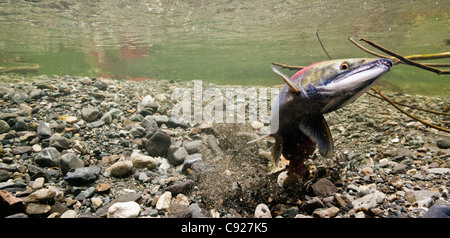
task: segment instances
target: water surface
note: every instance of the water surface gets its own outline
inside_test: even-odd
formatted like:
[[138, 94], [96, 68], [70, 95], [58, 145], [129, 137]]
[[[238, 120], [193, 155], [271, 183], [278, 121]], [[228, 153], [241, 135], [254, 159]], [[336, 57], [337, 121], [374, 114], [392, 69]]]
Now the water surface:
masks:
[[[280, 80], [270, 69], [270, 62], [276, 62], [304, 66], [327, 58], [315, 35], [317, 30], [326, 48], [333, 58], [364, 57], [370, 56], [347, 41], [348, 37], [369, 39], [404, 55], [444, 52], [449, 51], [450, 27], [450, 1], [357, 1], [351, 0], [311, 1], [280, 0], [274, 1], [248, 0], [202, 0], [150, 0], [120, 1], [116, 0], [78, 1], [31, 0], [27, 1], [0, 0], [0, 67], [39, 65], [39, 70], [29, 74], [42, 75], [79, 75], [97, 77], [105, 76], [127, 79], [155, 79], [188, 80], [199, 79], [219, 84], [256, 85], [270, 86], [280, 84]], [[437, 95], [450, 96], [449, 76], [441, 76], [408, 66], [397, 66], [383, 78], [394, 88], [413, 94]]]

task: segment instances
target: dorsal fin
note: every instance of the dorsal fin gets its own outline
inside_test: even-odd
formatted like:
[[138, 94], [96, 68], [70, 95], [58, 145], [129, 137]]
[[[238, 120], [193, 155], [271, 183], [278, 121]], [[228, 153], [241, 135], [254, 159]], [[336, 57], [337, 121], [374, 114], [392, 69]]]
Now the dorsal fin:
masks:
[[327, 157], [331, 157], [333, 153], [334, 148], [332, 136], [326, 121], [322, 114], [318, 114], [320, 115], [310, 116], [304, 119], [299, 125], [300, 130], [306, 135], [313, 141], [317, 143], [319, 147], [319, 152], [322, 156]]
[[289, 87], [289, 91], [294, 94], [298, 94], [300, 91], [286, 75], [277, 69], [275, 65], [272, 64], [271, 67], [274, 72], [278, 74]]

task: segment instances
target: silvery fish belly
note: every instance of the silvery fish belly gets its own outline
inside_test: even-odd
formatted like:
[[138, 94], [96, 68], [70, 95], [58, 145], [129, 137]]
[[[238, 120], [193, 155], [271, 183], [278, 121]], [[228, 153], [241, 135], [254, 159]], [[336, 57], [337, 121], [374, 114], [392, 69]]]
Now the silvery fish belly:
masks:
[[297, 72], [290, 79], [276, 68], [272, 66], [273, 71], [280, 75], [286, 84], [282, 89], [276, 102], [272, 107], [271, 124], [271, 131], [269, 136], [273, 136], [276, 140], [272, 150], [272, 155], [277, 164], [282, 154], [289, 161], [289, 173], [305, 174], [306, 170], [303, 163], [306, 158], [313, 153], [317, 143], [321, 156], [332, 157], [334, 147], [331, 133], [325, 120], [323, 114], [336, 110], [354, 101], [371, 87], [379, 78], [390, 70], [393, 64], [391, 60], [382, 58], [377, 59], [357, 58], [325, 61], [313, 64]]

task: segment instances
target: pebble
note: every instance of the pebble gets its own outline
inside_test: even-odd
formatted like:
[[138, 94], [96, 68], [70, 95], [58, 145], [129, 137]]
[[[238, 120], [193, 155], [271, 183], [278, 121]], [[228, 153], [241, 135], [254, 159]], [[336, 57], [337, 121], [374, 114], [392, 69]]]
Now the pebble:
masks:
[[272, 216], [269, 207], [265, 204], [259, 204], [256, 208], [254, 213], [254, 217], [257, 218], [272, 218]]
[[111, 173], [111, 175], [117, 177], [121, 177], [126, 176], [130, 174], [133, 167], [133, 162], [128, 160], [124, 160], [126, 161], [119, 161], [113, 164], [108, 168], [107, 167], [106, 171]]
[[139, 216], [140, 212], [140, 208], [139, 204], [133, 201], [128, 201], [130, 202], [118, 202], [114, 204], [110, 207], [109, 208], [107, 212], [107, 218], [134, 218]]
[[44, 186], [45, 178], [43, 177], [39, 177], [35, 179], [32, 186], [33, 189], [39, 189], [43, 187]]
[[60, 155], [57, 149], [53, 147], [49, 147], [45, 148], [37, 154], [34, 160], [35, 163], [42, 167], [58, 167], [59, 165], [60, 159]]
[[68, 153], [61, 156], [59, 167], [60, 167], [62, 172], [65, 174], [71, 170], [73, 169], [80, 168], [84, 167], [84, 162], [80, 159], [79, 159], [77, 155], [73, 153]]
[[130, 157], [132, 164], [133, 167], [138, 168], [143, 168], [154, 169], [158, 167], [161, 163], [161, 161], [159, 158], [155, 158], [153, 157], [140, 154], [138, 151], [133, 151], [133, 152]]
[[168, 152], [167, 156], [168, 160], [173, 166], [177, 166], [181, 164], [183, 164], [184, 161], [188, 155], [188, 154], [187, 150], [183, 147], [170, 146], [168, 150]]
[[51, 130], [49, 126], [43, 121], [39, 121], [39, 124], [37, 128], [37, 134], [40, 138], [44, 139], [46, 138], [50, 138], [51, 134]]
[[321, 209], [323, 210], [314, 211], [312, 215], [314, 216], [312, 217], [323, 218], [331, 218], [336, 216], [340, 211], [340, 209], [336, 207], [329, 207], [331, 208]]
[[337, 188], [332, 182], [325, 178], [322, 178], [314, 184], [312, 186], [313, 191], [316, 196], [324, 196], [328, 194], [334, 194], [338, 190]]
[[87, 184], [91, 183], [97, 180], [99, 176], [100, 172], [100, 168], [98, 167], [84, 167], [82, 168], [77, 168], [72, 170], [67, 173], [64, 179], [66, 181], [72, 184], [84, 185]]
[[171, 144], [170, 137], [170, 136], [163, 132], [159, 131], [156, 131], [150, 138], [146, 144], [146, 149], [149, 155], [155, 157], [162, 156], [166, 157], [167, 151]]
[[10, 129], [10, 125], [9, 127], [8, 123], [3, 120], [0, 120], [0, 134], [2, 134], [8, 132]]
[[374, 208], [379, 204], [383, 202], [387, 197], [384, 193], [377, 191], [376, 192], [368, 194], [360, 198], [354, 200], [352, 203], [353, 208], [357, 211], [363, 208], [366, 210], [373, 208]]
[[55, 198], [56, 192], [50, 189], [48, 189], [42, 188], [32, 193], [26, 197], [23, 201], [26, 203], [45, 203]]
[[156, 209], [159, 210], [167, 210], [169, 207], [171, 203], [172, 197], [172, 193], [170, 191], [166, 191], [160, 196], [156, 204]]
[[62, 214], [61, 215], [60, 219], [61, 218], [77, 218], [78, 216], [78, 214], [73, 210], [68, 210]]

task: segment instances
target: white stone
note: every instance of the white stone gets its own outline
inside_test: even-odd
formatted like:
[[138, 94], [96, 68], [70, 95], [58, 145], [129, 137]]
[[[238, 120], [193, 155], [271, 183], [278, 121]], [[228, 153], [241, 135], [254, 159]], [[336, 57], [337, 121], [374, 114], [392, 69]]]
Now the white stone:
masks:
[[256, 208], [254, 213], [254, 217], [257, 218], [272, 218], [272, 216], [269, 207], [265, 204], [259, 204]]
[[76, 218], [78, 217], [77, 213], [73, 210], [68, 210], [62, 214], [60, 218]]
[[377, 191], [376, 192], [366, 195], [360, 198], [356, 199], [352, 202], [352, 204], [355, 210], [357, 210], [363, 207], [368, 208], [366, 209], [374, 208], [378, 205], [376, 204], [382, 203], [384, 199], [386, 199], [387, 198], [385, 194], [381, 192]]
[[100, 197], [94, 197], [90, 199], [92, 200], [91, 201], [94, 208], [96, 208], [100, 207], [103, 203], [103, 199]]
[[257, 129], [259, 129], [263, 127], [264, 125], [263, 123], [256, 121], [252, 121], [251, 124], [252, 128]]
[[137, 217], [140, 213], [140, 207], [138, 203], [131, 201], [129, 202], [118, 202], [114, 204], [108, 209], [107, 214], [107, 218], [133, 218]]
[[172, 193], [169, 191], [167, 191], [161, 195], [158, 200], [156, 204], [156, 209], [159, 210], [167, 210], [169, 207], [171, 203], [172, 197]]
[[43, 177], [38, 177], [40, 178], [36, 178], [34, 181], [34, 182], [32, 186], [33, 189], [39, 189], [43, 187], [45, 180]]

